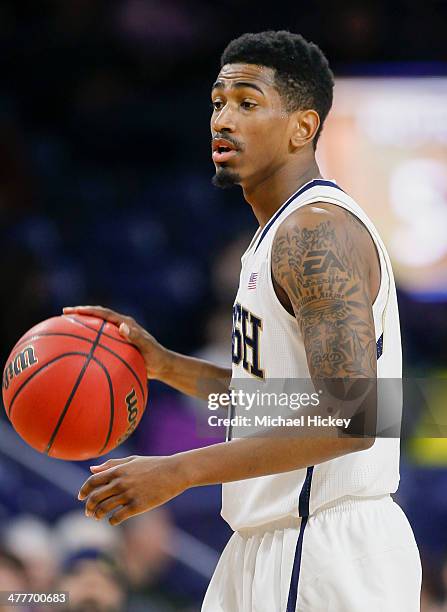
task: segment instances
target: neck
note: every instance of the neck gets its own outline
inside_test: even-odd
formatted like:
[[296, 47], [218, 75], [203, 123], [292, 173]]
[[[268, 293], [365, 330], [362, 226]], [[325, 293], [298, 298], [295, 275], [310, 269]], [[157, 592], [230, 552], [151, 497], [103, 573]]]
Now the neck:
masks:
[[253, 185], [242, 185], [245, 200], [250, 204], [257, 219], [262, 228], [287, 199], [303, 185], [313, 179], [322, 178], [314, 156], [306, 165], [297, 166], [296, 164], [284, 166], [276, 170], [270, 175]]

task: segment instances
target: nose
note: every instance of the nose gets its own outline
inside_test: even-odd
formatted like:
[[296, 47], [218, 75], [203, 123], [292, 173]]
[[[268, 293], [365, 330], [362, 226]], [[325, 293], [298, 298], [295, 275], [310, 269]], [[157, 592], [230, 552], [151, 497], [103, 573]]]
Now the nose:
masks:
[[231, 133], [235, 131], [235, 127], [234, 114], [232, 111], [230, 104], [226, 103], [220, 110], [215, 112], [212, 117], [211, 122], [211, 128], [214, 133]]

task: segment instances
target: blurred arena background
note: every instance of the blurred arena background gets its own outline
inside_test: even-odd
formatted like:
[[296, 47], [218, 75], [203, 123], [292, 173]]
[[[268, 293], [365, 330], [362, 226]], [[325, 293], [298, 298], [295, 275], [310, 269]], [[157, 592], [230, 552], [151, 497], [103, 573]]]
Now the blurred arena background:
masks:
[[[0, 225], [1, 239], [0, 330], [2, 363], [19, 336], [40, 320], [59, 313], [63, 304], [100, 303], [133, 315], [168, 347], [229, 363], [232, 301], [237, 282], [239, 258], [256, 224], [238, 189], [222, 193], [211, 186], [212, 166], [209, 153], [209, 88], [217, 73], [220, 53], [229, 40], [243, 32], [284, 28], [298, 32], [319, 44], [327, 55], [337, 77], [334, 108], [322, 136], [318, 155], [324, 174], [351, 192], [376, 223], [392, 255], [399, 291], [406, 377], [447, 377], [447, 40], [445, 36], [446, 0], [407, 0], [335, 3], [324, 0], [288, 4], [160, 0], [3, 0], [0, 4]], [[89, 467], [41, 457], [21, 442], [1, 415], [0, 422], [0, 589], [42, 590], [55, 587], [72, 591], [73, 610], [148, 612], [197, 611], [211, 573], [229, 534], [219, 515], [220, 489], [214, 486], [187, 492], [164, 508], [114, 528], [84, 519], [75, 495]], [[424, 563], [423, 612], [447, 611], [447, 440], [424, 437], [421, 423], [413, 419], [411, 438], [403, 444], [401, 485], [397, 497], [411, 520]], [[150, 386], [149, 410], [135, 435], [115, 455], [173, 453], [210, 442], [197, 437], [191, 403], [158, 383]], [[86, 594], [98, 604], [96, 608], [82, 608]], [[445, 411], [447, 396], [436, 398], [441, 412]]]

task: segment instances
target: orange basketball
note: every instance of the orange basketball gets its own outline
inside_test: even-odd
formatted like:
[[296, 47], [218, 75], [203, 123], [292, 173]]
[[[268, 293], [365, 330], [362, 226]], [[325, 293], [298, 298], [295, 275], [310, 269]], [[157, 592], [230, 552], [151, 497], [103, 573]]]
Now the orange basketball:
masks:
[[9, 357], [3, 373], [3, 397], [6, 413], [17, 433], [35, 449], [50, 456], [70, 460], [84, 460], [108, 453], [124, 441], [138, 426], [147, 402], [147, 380], [144, 360], [139, 350], [121, 337], [116, 326], [97, 318], [78, 315], [68, 315], [51, 318], [33, 327], [17, 342]]

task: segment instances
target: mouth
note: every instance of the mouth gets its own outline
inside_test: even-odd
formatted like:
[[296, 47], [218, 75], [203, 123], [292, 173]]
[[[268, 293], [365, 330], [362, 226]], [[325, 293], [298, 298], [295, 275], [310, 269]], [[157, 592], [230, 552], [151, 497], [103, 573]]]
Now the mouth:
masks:
[[235, 156], [238, 152], [236, 146], [231, 142], [225, 139], [217, 138], [212, 140], [212, 158], [214, 162], [218, 164], [227, 162]]

